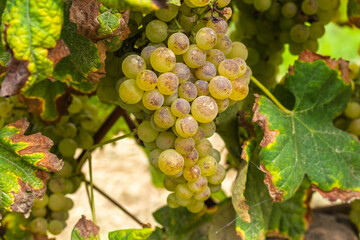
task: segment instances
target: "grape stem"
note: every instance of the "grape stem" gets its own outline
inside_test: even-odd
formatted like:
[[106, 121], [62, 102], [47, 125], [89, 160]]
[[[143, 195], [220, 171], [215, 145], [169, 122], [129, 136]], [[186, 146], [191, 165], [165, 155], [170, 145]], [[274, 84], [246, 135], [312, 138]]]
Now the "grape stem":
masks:
[[262, 83], [261, 85], [261, 82], [255, 78], [256, 77], [251, 76], [251, 81], [255, 83], [272, 101], [285, 113], [290, 115], [291, 111], [284, 107], [276, 98]]

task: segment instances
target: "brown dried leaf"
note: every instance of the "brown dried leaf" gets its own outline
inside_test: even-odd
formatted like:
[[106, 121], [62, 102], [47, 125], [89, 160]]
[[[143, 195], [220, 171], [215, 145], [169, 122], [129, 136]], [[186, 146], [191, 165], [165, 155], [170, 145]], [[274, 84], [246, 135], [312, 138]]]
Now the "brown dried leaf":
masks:
[[86, 239], [88, 239], [92, 234], [94, 237], [97, 236], [100, 228], [91, 221], [90, 220], [86, 220], [86, 218], [83, 214], [82, 217], [77, 223], [75, 226], [74, 230], [76, 230], [80, 235], [82, 237]]

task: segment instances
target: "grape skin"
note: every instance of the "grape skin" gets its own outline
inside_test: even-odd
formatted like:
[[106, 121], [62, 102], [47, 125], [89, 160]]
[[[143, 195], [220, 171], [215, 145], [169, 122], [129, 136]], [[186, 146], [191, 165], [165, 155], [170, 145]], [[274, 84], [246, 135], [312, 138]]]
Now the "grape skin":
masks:
[[232, 92], [232, 84], [228, 78], [221, 76], [217, 76], [212, 79], [209, 84], [209, 91], [212, 96], [218, 99], [224, 99], [230, 96]]
[[132, 79], [128, 79], [121, 84], [119, 90], [119, 95], [122, 101], [123, 101], [128, 104], [133, 104], [137, 103], [142, 100], [143, 91], [137, 86], [136, 81], [137, 80]]
[[125, 76], [130, 79], [135, 79], [136, 77], [141, 71], [146, 69], [146, 65], [145, 60], [141, 57], [137, 55], [128, 55], [124, 60], [122, 64], [122, 70]]
[[164, 98], [162, 94], [156, 89], [152, 90], [143, 94], [142, 102], [145, 108], [146, 108], [149, 110], [156, 110], [160, 108], [163, 104], [164, 102]]
[[136, 77], [136, 83], [138, 87], [142, 90], [146, 91], [150, 91], [154, 89], [156, 87], [157, 83], [157, 77], [155, 73], [153, 71], [149, 70], [142, 70]]
[[176, 62], [176, 58], [174, 53], [169, 49], [164, 47], [161, 47], [154, 50], [150, 57], [150, 61], [151, 65], [156, 71], [161, 72], [169, 72], [174, 69]]
[[190, 115], [187, 115], [186, 117], [180, 118], [177, 119], [175, 124], [176, 130], [177, 132], [180, 136], [185, 138], [190, 137], [196, 134], [198, 128], [198, 124], [196, 120]]
[[209, 81], [214, 77], [216, 76], [217, 71], [215, 65], [213, 63], [206, 61], [204, 65], [196, 70], [196, 76], [200, 79], [204, 81]]
[[178, 78], [180, 84], [184, 83], [190, 79], [191, 72], [190, 71], [189, 67], [182, 63], [176, 63], [174, 68], [171, 72], [175, 74]]
[[159, 43], [163, 41], [167, 38], [168, 34], [167, 33], [168, 27], [166, 23], [162, 21], [158, 20], [152, 20], [146, 27], [146, 31], [145, 29], [146, 35], [146, 36], [150, 41], [155, 43]]
[[160, 155], [158, 159], [158, 164], [161, 171], [167, 175], [175, 175], [181, 172], [183, 168], [184, 164], [184, 160], [182, 156], [179, 153], [172, 149], [168, 149], [168, 150], [163, 151]]
[[213, 48], [216, 45], [217, 41], [217, 37], [216, 32], [212, 29], [208, 27], [203, 27], [205, 28], [201, 28], [196, 34], [196, 43], [198, 47], [204, 50], [208, 50]]
[[201, 96], [199, 97], [198, 97], [192, 102], [191, 107], [191, 111], [192, 115], [198, 122], [203, 123], [207, 123], [213, 121], [217, 115], [218, 111], [218, 108], [216, 103], [215, 100], [210, 97], [206, 96]]
[[181, 33], [175, 33], [171, 35], [168, 40], [168, 48], [173, 51], [176, 55], [181, 55], [185, 53], [189, 48], [190, 44], [189, 39], [185, 34]]
[[177, 77], [174, 73], [168, 72], [165, 73], [161, 74], [158, 78], [158, 83], [157, 85], [158, 89], [162, 94], [167, 95], [171, 95], [178, 91], [179, 81]]
[[206, 61], [206, 52], [200, 49], [198, 46], [194, 45], [190, 45], [189, 49], [188, 50], [183, 56], [184, 61], [188, 67], [189, 66], [191, 68], [196, 68], [200, 67], [204, 65]]
[[197, 96], [197, 90], [196, 86], [192, 83], [191, 82], [188, 82], [181, 84], [178, 90], [179, 97], [184, 99], [189, 102], [192, 102]]

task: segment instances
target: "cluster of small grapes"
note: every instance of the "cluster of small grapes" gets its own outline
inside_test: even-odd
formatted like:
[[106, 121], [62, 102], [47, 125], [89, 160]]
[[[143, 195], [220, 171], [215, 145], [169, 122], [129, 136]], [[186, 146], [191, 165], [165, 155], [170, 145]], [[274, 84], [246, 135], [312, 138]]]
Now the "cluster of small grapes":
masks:
[[16, 121], [24, 117], [28, 114], [26, 106], [20, 102], [16, 96], [13, 97], [7, 98], [0, 98], [0, 129], [4, 126], [8, 124]]
[[[146, 25], [145, 34], [150, 43], [141, 51], [141, 56], [134, 54], [127, 56], [122, 63], [122, 70], [125, 76], [119, 87], [120, 105], [142, 121], [137, 130], [137, 135], [151, 152], [149, 156], [150, 163], [157, 169], [165, 173], [164, 185], [168, 190], [173, 192], [168, 197], [168, 205], [173, 208], [183, 206], [193, 213], [200, 212], [204, 207], [204, 201], [210, 197], [211, 192], [219, 191], [226, 174], [225, 168], [219, 164], [220, 158], [220, 153], [214, 149], [208, 138], [214, 134], [216, 128], [214, 121], [218, 113], [225, 111], [232, 104], [243, 99], [248, 95], [251, 72], [245, 61], [247, 54], [247, 48], [240, 42], [232, 42], [226, 34], [229, 26], [224, 18], [212, 17], [206, 21], [204, 26], [189, 37], [180, 29], [174, 33], [169, 34], [168, 24], [183, 16], [178, 7], [170, 4], [169, 8], [155, 12], [156, 19], [151, 21]], [[181, 9], [185, 7], [196, 9], [203, 7], [209, 9], [210, 0], [188, 0], [182, 3]], [[216, 1], [214, 6], [225, 7], [230, 1]]]
[[236, 21], [236, 31], [233, 32], [232, 38], [242, 41], [248, 47], [249, 55], [247, 62], [252, 69], [254, 76], [258, 77], [262, 80], [265, 79], [264, 83], [270, 87], [275, 83], [275, 75], [277, 70], [277, 66], [282, 62], [282, 53], [284, 48], [284, 44], [289, 44], [289, 49], [292, 54], [297, 55], [301, 52], [306, 49], [316, 52], [318, 48], [318, 44], [317, 39], [321, 37], [325, 31], [324, 26], [331, 21], [337, 10], [339, 5], [339, 0], [280, 0], [276, 1], [272, 0], [239, 0], [234, 2], [239, 11]]

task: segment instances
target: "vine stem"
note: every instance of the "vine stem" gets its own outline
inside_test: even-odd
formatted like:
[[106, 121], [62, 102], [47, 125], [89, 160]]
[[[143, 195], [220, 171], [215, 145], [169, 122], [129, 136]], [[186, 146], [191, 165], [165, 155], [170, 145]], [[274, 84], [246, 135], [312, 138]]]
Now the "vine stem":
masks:
[[94, 193], [93, 182], [92, 165], [92, 157], [90, 152], [87, 152], [89, 153], [85, 155], [88, 155], [89, 170], [90, 184], [91, 203], [91, 208], [93, 223], [96, 224], [96, 217], [95, 206]]
[[251, 81], [255, 83], [272, 101], [285, 113], [290, 115], [291, 111], [284, 107], [270, 91], [258, 80], [255, 77], [251, 76]]

